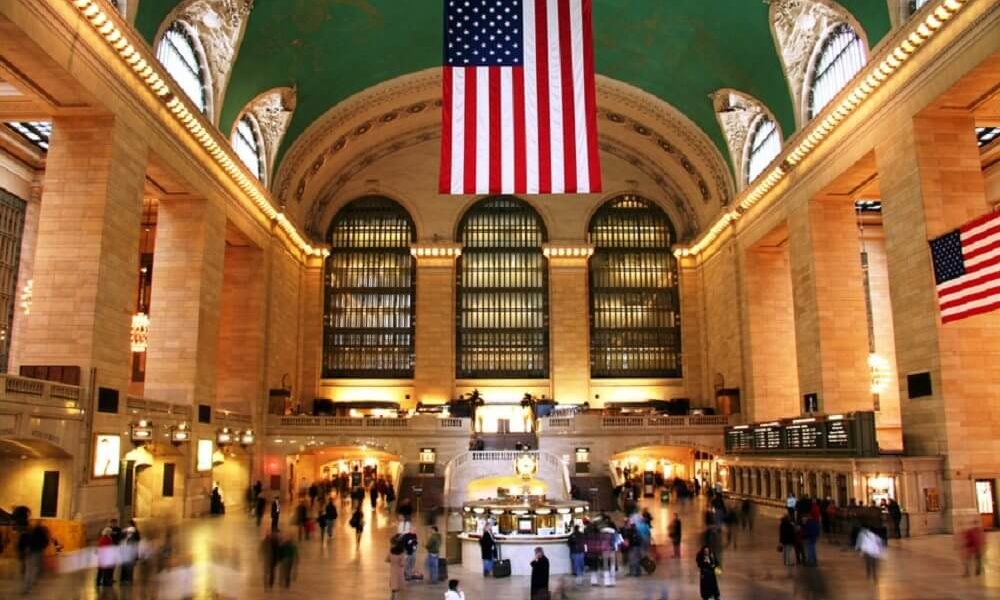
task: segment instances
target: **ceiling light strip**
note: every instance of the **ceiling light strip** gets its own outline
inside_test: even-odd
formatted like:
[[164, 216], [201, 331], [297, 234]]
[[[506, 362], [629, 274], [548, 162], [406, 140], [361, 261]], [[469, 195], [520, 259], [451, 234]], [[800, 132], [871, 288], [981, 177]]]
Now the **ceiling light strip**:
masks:
[[116, 22], [117, 16], [112, 17], [103, 9], [101, 0], [66, 0], [74, 6], [124, 62], [165, 105], [172, 115], [248, 197], [256, 209], [274, 223], [292, 242], [294, 246], [307, 255], [324, 256], [326, 251], [309, 244], [282, 212], [275, 209], [267, 193], [261, 189], [259, 182], [251, 178], [226, 147], [218, 142], [212, 130], [204, 125], [199, 114], [190, 108], [182, 92], [176, 93], [171, 90], [169, 76], [161, 72], [159, 63], [139, 44], [133, 44]]
[[735, 209], [724, 213], [702, 236], [689, 246], [675, 248], [674, 254], [679, 257], [697, 255], [709, 247], [730, 224], [740, 219], [783, 179], [789, 171], [813, 152], [844, 120], [861, 106], [872, 93], [892, 77], [896, 72], [920, 47], [937, 34], [947, 21], [972, 0], [944, 0], [922, 20], [911, 25], [911, 31], [893, 48], [880, 54], [885, 57], [878, 63], [872, 62], [855, 78], [856, 84], [850, 89], [846, 88], [839, 93], [840, 104], [828, 106], [797, 138], [801, 141], [793, 148], [785, 148], [780, 164], [769, 171], [766, 177], [758, 177], [752, 186], [744, 192]]

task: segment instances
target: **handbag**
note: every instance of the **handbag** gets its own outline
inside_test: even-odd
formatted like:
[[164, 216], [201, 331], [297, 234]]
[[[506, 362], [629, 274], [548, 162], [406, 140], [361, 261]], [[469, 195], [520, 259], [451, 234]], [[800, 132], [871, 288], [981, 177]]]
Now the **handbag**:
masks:
[[714, 570], [714, 572], [716, 576], [717, 577], [721, 576], [723, 571], [721, 566], [716, 566]]

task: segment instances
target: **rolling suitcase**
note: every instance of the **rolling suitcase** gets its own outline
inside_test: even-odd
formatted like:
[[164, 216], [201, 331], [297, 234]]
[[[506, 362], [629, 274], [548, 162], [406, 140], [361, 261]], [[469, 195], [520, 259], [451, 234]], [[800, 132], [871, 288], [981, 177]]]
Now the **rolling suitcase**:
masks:
[[644, 556], [640, 561], [640, 565], [644, 571], [648, 574], [652, 574], [656, 569], [657, 565], [655, 561], [648, 556]]
[[438, 581], [446, 581], [449, 579], [448, 572], [448, 562], [446, 557], [438, 557]]
[[505, 578], [511, 576], [511, 565], [509, 559], [502, 559], [500, 552], [500, 546], [498, 543], [497, 548], [497, 558], [493, 564], [493, 576], [496, 578]]

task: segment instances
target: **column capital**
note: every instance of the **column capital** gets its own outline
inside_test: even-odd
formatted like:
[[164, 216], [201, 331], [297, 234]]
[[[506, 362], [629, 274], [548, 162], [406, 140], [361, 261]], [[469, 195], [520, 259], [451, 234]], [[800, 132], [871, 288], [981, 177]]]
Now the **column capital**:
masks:
[[446, 266], [453, 263], [461, 255], [462, 247], [461, 243], [446, 241], [433, 241], [429, 242], [416, 242], [411, 245], [410, 250], [411, 254], [417, 261], [418, 265], [437, 266]]

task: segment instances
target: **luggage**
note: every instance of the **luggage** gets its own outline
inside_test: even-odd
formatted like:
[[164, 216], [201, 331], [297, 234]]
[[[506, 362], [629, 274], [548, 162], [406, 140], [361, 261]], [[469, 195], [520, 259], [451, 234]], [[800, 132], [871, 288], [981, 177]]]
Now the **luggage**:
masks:
[[655, 561], [648, 556], [644, 556], [640, 561], [640, 565], [647, 574], [651, 574], [655, 571], [657, 566]]
[[438, 581], [446, 581], [449, 579], [448, 572], [448, 562], [446, 557], [438, 557]]
[[511, 564], [509, 559], [502, 559], [500, 552], [500, 545], [496, 545], [497, 557], [493, 564], [493, 576], [496, 578], [505, 578], [511, 576]]
[[505, 578], [511, 576], [511, 565], [509, 559], [496, 559], [493, 564], [493, 576], [496, 578]]

